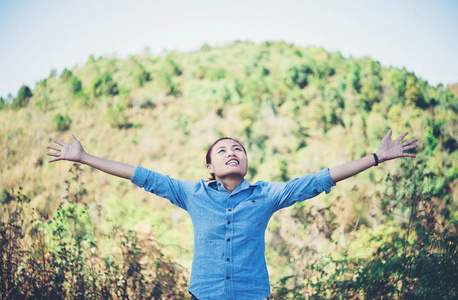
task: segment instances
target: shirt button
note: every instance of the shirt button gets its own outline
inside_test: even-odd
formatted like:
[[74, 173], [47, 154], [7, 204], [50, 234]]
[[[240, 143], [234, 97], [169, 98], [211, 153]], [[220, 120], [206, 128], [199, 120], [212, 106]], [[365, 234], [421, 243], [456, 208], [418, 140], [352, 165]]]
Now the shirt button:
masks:
[[228, 221], [227, 220], [227, 224], [230, 224], [232, 222]]
[[230, 238], [229, 239], [228, 237], [227, 242], [230, 242]]
[[227, 258], [227, 261], [230, 261], [230, 258]]
[[232, 211], [232, 209], [228, 209], [228, 211]]
[[252, 203], [255, 203], [255, 200], [252, 200]]
[[228, 280], [231, 278], [228, 276], [225, 278]]

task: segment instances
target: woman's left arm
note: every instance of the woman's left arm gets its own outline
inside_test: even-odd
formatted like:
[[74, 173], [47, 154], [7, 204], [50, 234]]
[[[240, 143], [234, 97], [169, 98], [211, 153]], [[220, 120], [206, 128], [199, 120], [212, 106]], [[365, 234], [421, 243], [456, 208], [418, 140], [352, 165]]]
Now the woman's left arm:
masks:
[[375, 152], [378, 162], [373, 154], [367, 156], [360, 159], [337, 166], [330, 169], [330, 175], [333, 182], [335, 183], [355, 175], [369, 168], [385, 161], [402, 157], [416, 158], [415, 154], [405, 153], [404, 151], [410, 150], [418, 147], [418, 144], [412, 144], [418, 141], [418, 139], [413, 139], [403, 142], [401, 141], [408, 135], [407, 131], [391, 142], [392, 129], [390, 129], [387, 134], [382, 140], [379, 149]]

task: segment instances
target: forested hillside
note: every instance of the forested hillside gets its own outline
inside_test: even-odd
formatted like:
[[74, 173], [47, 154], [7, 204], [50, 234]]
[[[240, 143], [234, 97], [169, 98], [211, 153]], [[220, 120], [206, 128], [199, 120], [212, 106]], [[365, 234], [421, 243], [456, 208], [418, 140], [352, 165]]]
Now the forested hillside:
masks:
[[[388, 68], [369, 58], [348, 58], [321, 48], [304, 48], [282, 42], [268, 42], [258, 45], [248, 42], [236, 42], [216, 49], [205, 44], [195, 53], [174, 52], [159, 56], [144, 53], [123, 59], [90, 56], [84, 66], [65, 69], [60, 75], [54, 71], [32, 89], [23, 86], [12, 103], [0, 98], [1, 196], [1, 274], [0, 297], [32, 295], [98, 298], [110, 295], [115, 298], [147, 294], [159, 298], [184, 298], [192, 257], [192, 224], [186, 213], [165, 200], [138, 189], [127, 180], [117, 179], [85, 166], [77, 168], [66, 162], [47, 164], [46, 147], [55, 138], [69, 142], [71, 132], [80, 140], [88, 153], [145, 167], [179, 179], [207, 178], [204, 155], [209, 145], [219, 137], [228, 136], [241, 140], [247, 149], [249, 162], [248, 181], [285, 181], [359, 158], [375, 151], [390, 127], [396, 137], [405, 131], [419, 139], [416, 159], [390, 161], [338, 184], [332, 192], [275, 213], [266, 233], [266, 253], [274, 299], [345, 298], [396, 298], [421, 297], [442, 299], [457, 296], [457, 224], [458, 144], [457, 121], [458, 99], [448, 88], [434, 87], [405, 69]], [[52, 284], [67, 282], [56, 290]]]

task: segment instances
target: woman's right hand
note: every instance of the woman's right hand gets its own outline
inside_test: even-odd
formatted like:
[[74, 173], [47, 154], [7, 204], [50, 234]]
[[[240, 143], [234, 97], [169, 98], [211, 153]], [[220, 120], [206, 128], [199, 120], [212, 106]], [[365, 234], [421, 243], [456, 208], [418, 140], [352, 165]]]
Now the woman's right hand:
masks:
[[53, 159], [49, 160], [49, 163], [61, 160], [66, 160], [76, 162], [81, 162], [85, 154], [84, 150], [81, 144], [72, 133], [71, 138], [74, 144], [68, 144], [59, 140], [54, 139], [53, 141], [60, 146], [56, 146], [52, 145], [47, 146], [48, 149], [53, 149], [59, 152], [48, 152], [46, 155], [56, 157]]

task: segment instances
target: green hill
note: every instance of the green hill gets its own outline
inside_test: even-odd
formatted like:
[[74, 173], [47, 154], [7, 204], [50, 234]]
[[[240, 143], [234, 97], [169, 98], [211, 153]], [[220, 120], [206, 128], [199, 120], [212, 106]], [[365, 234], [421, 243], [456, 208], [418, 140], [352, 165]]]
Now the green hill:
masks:
[[[230, 136], [241, 140], [247, 148], [249, 161], [248, 181], [284, 181], [359, 158], [375, 151], [389, 127], [395, 136], [407, 131], [420, 140], [416, 160], [400, 160], [386, 163], [338, 184], [332, 192], [275, 214], [267, 232], [267, 257], [272, 285], [277, 296], [298, 293], [328, 295], [350, 281], [367, 280], [375, 259], [394, 259], [393, 249], [406, 254], [421, 250], [392, 242], [396, 233], [413, 246], [422, 229], [456, 235], [458, 166], [457, 122], [458, 98], [448, 89], [431, 86], [405, 69], [387, 68], [370, 58], [347, 58], [320, 48], [304, 48], [282, 42], [268, 42], [258, 45], [248, 42], [235, 42], [227, 46], [215, 48], [205, 45], [195, 53], [173, 52], [163, 56], [135, 55], [122, 60], [112, 57], [89, 58], [86, 64], [42, 80], [32, 90], [23, 86], [12, 104], [0, 104], [1, 187], [4, 196], [19, 188], [31, 199], [31, 205], [44, 222], [53, 218], [68, 192], [65, 180], [72, 181], [71, 190], [77, 189], [88, 212], [87, 222], [102, 232], [108, 232], [113, 225], [148, 232], [164, 247], [162, 251], [189, 270], [192, 257], [192, 226], [187, 214], [165, 200], [139, 190], [127, 181], [115, 178], [83, 166], [78, 186], [69, 171], [70, 163], [47, 164], [46, 147], [55, 138], [69, 142], [73, 132], [90, 154], [145, 167], [181, 179], [207, 178], [204, 155], [209, 145], [220, 136]], [[399, 275], [402, 285], [415, 290], [414, 283]], [[362, 269], [351, 269], [344, 262], [358, 262]], [[388, 244], [393, 245], [381, 258], [380, 250]], [[393, 276], [387, 279], [389, 284], [398, 283]], [[413, 207], [419, 208], [412, 221]], [[418, 230], [410, 230], [417, 223]]]

